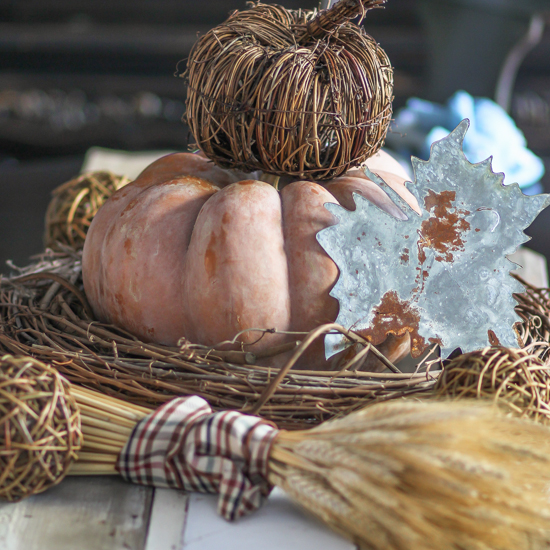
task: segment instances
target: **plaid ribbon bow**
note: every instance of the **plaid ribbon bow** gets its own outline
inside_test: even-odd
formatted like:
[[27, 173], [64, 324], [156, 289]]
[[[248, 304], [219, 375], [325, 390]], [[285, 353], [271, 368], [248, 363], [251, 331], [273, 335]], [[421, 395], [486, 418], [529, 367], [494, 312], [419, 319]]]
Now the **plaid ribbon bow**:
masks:
[[214, 413], [206, 401], [197, 396], [174, 399], [159, 408], [138, 423], [118, 458], [117, 469], [124, 479], [134, 483], [209, 493], [219, 493], [218, 512], [226, 519], [231, 521], [258, 509], [270, 492], [271, 487], [267, 480], [268, 457], [272, 442], [278, 431], [258, 418], [234, 411], [229, 411]]

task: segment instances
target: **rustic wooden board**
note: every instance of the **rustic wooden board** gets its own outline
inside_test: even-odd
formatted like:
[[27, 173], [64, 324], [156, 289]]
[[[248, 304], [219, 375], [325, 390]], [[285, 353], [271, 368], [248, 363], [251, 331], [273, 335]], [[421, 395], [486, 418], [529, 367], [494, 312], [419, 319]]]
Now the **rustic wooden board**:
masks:
[[0, 549], [5, 550], [143, 550], [150, 516], [153, 489], [129, 484], [119, 478], [109, 477], [72, 477], [46, 492], [14, 504], [0, 503]]
[[92, 147], [87, 152], [80, 172], [103, 170], [110, 171], [118, 175], [125, 175], [132, 179], [136, 178], [144, 168], [159, 158], [168, 154], [175, 152], [171, 150], [138, 152], [132, 152], [115, 150], [99, 147]]
[[183, 492], [170, 489], [155, 489], [154, 497], [145, 550], [180, 550], [183, 546], [184, 535], [189, 499], [189, 495]]
[[543, 255], [521, 246], [516, 252], [508, 257], [512, 262], [516, 263], [520, 266], [514, 271], [532, 285], [538, 287], [548, 287], [548, 272], [546, 259]]

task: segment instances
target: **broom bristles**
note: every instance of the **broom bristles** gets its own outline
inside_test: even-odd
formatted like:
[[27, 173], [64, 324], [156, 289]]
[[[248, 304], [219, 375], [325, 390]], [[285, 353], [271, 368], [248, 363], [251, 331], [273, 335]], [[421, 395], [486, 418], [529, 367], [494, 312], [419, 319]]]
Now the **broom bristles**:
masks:
[[550, 480], [550, 432], [546, 427], [506, 417], [493, 408], [474, 402], [450, 403], [391, 402], [374, 406], [307, 431], [279, 434], [274, 444], [270, 464], [272, 481], [319, 518], [363, 548], [395, 550], [426, 549], [434, 550], [481, 549], [515, 550], [547, 547], [550, 542], [550, 509], [547, 491]]
[[78, 460], [70, 465], [69, 475], [118, 475], [115, 465], [118, 455], [128, 440], [134, 426], [153, 410], [142, 407], [78, 386], [71, 386], [71, 393], [74, 397], [80, 409], [81, 423], [83, 442], [81, 450], [78, 454]]

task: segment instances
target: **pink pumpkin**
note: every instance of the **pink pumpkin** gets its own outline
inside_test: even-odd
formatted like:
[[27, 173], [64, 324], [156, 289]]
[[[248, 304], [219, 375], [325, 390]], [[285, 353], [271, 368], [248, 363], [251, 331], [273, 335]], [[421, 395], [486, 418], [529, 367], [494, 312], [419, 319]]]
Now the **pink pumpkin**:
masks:
[[[307, 181], [295, 181], [284, 186], [279, 193], [272, 185], [220, 169], [199, 155], [179, 153], [161, 158], [144, 170], [136, 180], [116, 192], [97, 213], [87, 235], [83, 255], [83, 275], [86, 294], [98, 319], [125, 329], [143, 340], [174, 346], [183, 337], [195, 343], [213, 345], [237, 337], [247, 351], [259, 352], [297, 337], [280, 334], [262, 334], [248, 329], [261, 328], [307, 332], [321, 324], [334, 321], [338, 312], [338, 302], [328, 294], [338, 278], [338, 269], [317, 242], [316, 233], [337, 222], [324, 206], [328, 201], [354, 209], [352, 193], [357, 192], [393, 215], [404, 216], [383, 191], [360, 172], [319, 184]], [[409, 352], [409, 334], [391, 336], [379, 347], [393, 362]], [[313, 369], [331, 367], [324, 359], [324, 343], [319, 339], [300, 366]], [[416, 209], [416, 203], [403, 184], [404, 178], [393, 174], [388, 183]], [[364, 368], [377, 369], [382, 365], [372, 358]], [[391, 169], [391, 160], [385, 159]]]

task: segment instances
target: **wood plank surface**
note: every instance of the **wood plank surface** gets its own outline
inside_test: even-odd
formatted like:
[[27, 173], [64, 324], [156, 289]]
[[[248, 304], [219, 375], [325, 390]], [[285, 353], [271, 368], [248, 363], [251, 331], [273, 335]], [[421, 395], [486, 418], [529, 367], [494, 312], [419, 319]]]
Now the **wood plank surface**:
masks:
[[184, 533], [186, 525], [186, 518], [189, 500], [189, 495], [182, 491], [177, 491], [172, 489], [163, 488], [155, 490], [153, 504], [148, 531], [145, 550], [180, 550], [183, 546]]
[[518, 268], [513, 271], [535, 287], [548, 287], [548, 268], [545, 256], [525, 247], [521, 247], [513, 254], [508, 256], [508, 259], [517, 264]]
[[161, 157], [174, 152], [170, 150], [139, 152], [120, 151], [99, 147], [92, 147], [87, 152], [80, 172], [103, 170], [107, 170], [119, 175], [126, 175], [131, 179], [135, 179], [145, 167]]
[[149, 521], [153, 489], [130, 484], [117, 477], [68, 477], [57, 486], [43, 493], [17, 503], [0, 503], [0, 549], [5, 550], [143, 550]]

